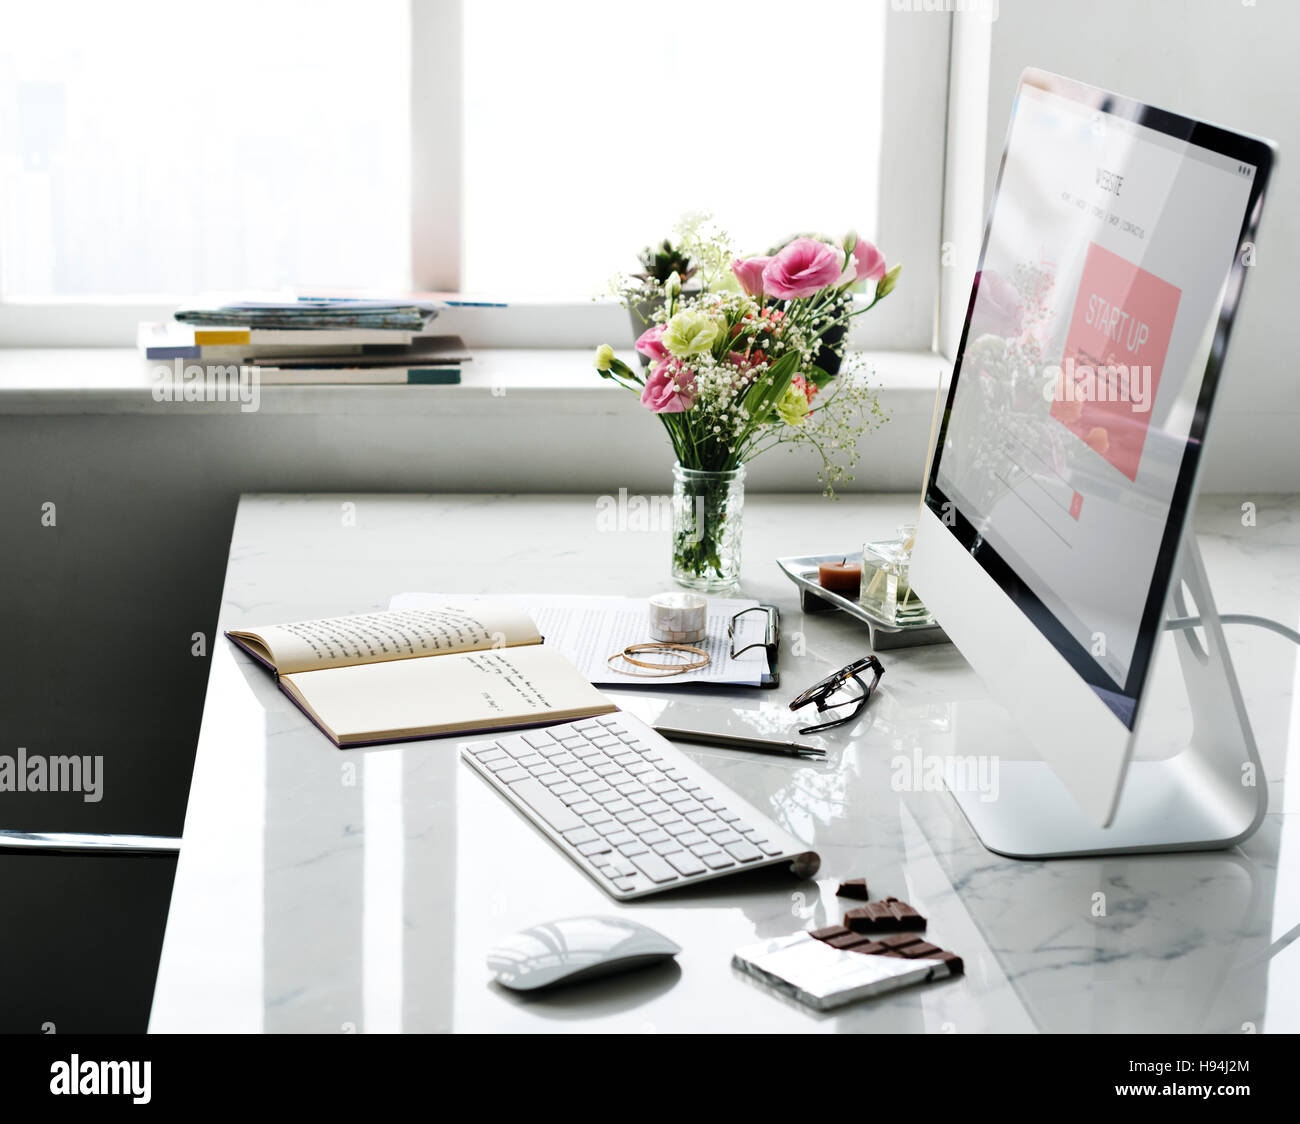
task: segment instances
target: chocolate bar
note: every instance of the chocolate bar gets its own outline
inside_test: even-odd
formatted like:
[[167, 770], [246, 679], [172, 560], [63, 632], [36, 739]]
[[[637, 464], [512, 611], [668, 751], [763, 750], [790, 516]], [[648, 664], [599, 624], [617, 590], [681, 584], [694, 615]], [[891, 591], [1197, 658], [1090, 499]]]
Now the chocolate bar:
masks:
[[823, 942], [832, 947], [840, 949], [854, 949], [858, 946], [872, 943], [871, 938], [857, 933], [848, 932], [828, 938]]
[[[830, 926], [812, 931], [810, 935], [837, 949], [863, 954], [905, 959], [933, 959], [945, 962], [952, 976], [963, 974], [964, 964], [961, 957], [921, 938], [913, 931], [898, 931], [875, 936], [864, 936], [857, 927]], [[846, 923], [870, 921], [882, 924], [901, 924], [919, 920], [922, 929], [926, 921], [905, 903], [891, 898], [849, 911], [845, 916]]]
[[840, 925], [834, 925], [810, 931], [810, 935], [819, 940], [825, 941], [833, 937], [841, 936], [851, 931], [844, 926]]
[[870, 902], [846, 912], [843, 921], [844, 926], [856, 932], [874, 932], [923, 931], [926, 927], [926, 919], [906, 903], [891, 897], [879, 902]]
[[866, 901], [869, 897], [868, 886], [865, 878], [856, 878], [842, 882], [835, 894], [840, 897]]

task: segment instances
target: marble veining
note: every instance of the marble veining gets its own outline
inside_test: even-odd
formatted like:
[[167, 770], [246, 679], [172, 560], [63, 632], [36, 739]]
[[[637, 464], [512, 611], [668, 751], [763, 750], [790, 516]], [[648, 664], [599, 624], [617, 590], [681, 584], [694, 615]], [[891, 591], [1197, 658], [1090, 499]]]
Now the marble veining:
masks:
[[[1193, 1031], [1300, 1031], [1300, 819], [1283, 783], [1289, 753], [1295, 759], [1296, 648], [1261, 631], [1230, 626], [1227, 635], [1270, 784], [1270, 813], [1258, 835], [1234, 851], [1023, 863], [985, 851], [946, 792], [897, 790], [896, 758], [947, 750], [986, 696], [951, 646], [887, 653], [880, 694], [858, 724], [822, 735], [828, 762], [799, 762], [697, 747], [692, 757], [823, 855], [818, 880], [798, 882], [782, 871], [754, 874], [621, 906], [608, 899], [457, 759], [455, 739], [339, 752], [280, 694], [268, 673], [222, 639], [215, 646], [198, 753], [150, 1027], [154, 1030], [461, 1031]], [[399, 591], [654, 593], [668, 587], [669, 533], [601, 530], [591, 496], [246, 496], [235, 521], [220, 628], [381, 609]], [[795, 725], [785, 703], [804, 686], [865, 651], [865, 628], [841, 617], [804, 617], [775, 557], [855, 548], [866, 537], [884, 538], [916, 511], [910, 496], [850, 496], [834, 504], [810, 497], [748, 496], [741, 593], [779, 604], [783, 620], [782, 687], [771, 692], [616, 691], [621, 706], [678, 725], [705, 725], [722, 710], [763, 737]], [[903, 896], [929, 917], [930, 938], [964, 954], [966, 976], [817, 1015], [729, 968], [735, 947], [839, 919], [838, 879], [865, 874], [874, 893]], [[483, 954], [499, 935], [568, 914], [627, 914], [661, 930], [684, 948], [675, 966], [526, 1000], [489, 985]], [[1201, 501], [1197, 524], [1219, 611], [1263, 613], [1296, 626], [1300, 604], [1300, 499], [1222, 496]], [[988, 753], [1018, 755], [1012, 732]], [[1241, 520], [1245, 501], [1258, 504], [1254, 526]]]

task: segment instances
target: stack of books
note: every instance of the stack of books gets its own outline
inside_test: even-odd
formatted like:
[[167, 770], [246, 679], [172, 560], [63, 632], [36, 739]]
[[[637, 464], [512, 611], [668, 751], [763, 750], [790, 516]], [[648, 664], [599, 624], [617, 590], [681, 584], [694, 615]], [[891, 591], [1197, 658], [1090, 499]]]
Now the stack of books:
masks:
[[243, 300], [203, 303], [182, 307], [168, 323], [141, 323], [137, 341], [146, 361], [256, 366], [262, 385], [365, 384], [409, 384], [442, 385], [460, 383], [461, 365], [469, 360], [462, 338], [452, 335], [424, 334], [437, 312], [437, 304], [428, 301], [301, 297], [285, 300]]

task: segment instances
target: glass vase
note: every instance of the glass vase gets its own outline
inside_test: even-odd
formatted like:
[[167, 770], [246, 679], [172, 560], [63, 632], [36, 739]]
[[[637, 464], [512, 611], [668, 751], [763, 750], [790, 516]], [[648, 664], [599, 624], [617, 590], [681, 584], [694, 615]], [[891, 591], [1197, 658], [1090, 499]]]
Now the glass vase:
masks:
[[701, 592], [720, 592], [732, 589], [738, 584], [740, 571], [745, 469], [744, 465], [729, 471], [710, 471], [686, 468], [679, 463], [674, 465], [672, 575], [678, 585]]

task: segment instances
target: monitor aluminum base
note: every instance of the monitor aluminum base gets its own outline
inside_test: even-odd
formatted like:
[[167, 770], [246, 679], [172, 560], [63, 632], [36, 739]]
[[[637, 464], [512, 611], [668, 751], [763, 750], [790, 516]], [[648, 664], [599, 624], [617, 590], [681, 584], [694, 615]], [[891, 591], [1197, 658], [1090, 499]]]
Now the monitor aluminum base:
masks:
[[[1182, 582], [1175, 582], [1172, 606], [1178, 616], [1188, 616], [1181, 590], [1185, 583], [1200, 613], [1204, 643], [1190, 628], [1164, 634], [1161, 640], [1175, 643], [1192, 715], [1192, 733], [1183, 751], [1163, 760], [1129, 760], [1113, 821], [1103, 829], [1086, 815], [1047, 763], [999, 760], [996, 799], [956, 783], [950, 769], [948, 787], [980, 841], [993, 852], [1015, 858], [1042, 859], [1108, 854], [1223, 849], [1245, 841], [1261, 824], [1267, 805], [1266, 781], [1198, 548], [1189, 527], [1181, 554]], [[1138, 724], [1138, 732], [1150, 728], [1148, 712]]]

